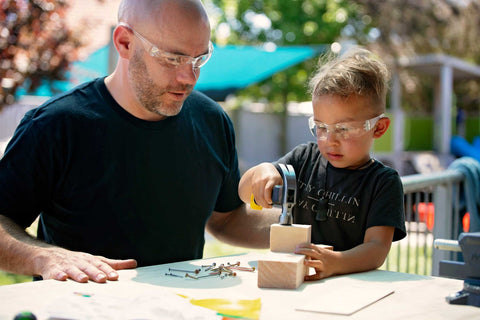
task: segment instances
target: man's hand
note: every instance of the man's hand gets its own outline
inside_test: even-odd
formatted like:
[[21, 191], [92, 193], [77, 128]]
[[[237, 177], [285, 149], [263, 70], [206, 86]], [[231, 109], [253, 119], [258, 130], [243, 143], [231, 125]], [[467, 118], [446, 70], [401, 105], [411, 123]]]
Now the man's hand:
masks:
[[90, 280], [101, 283], [111, 280], [118, 280], [118, 275], [116, 270], [136, 268], [137, 263], [134, 259], [120, 260], [109, 259], [101, 256], [95, 256], [87, 253], [70, 251], [59, 247], [50, 247], [44, 248], [34, 260], [34, 269], [45, 279], [52, 279], [64, 281], [68, 278], [78, 282], [86, 282]]
[[31, 275], [39, 275], [46, 279], [66, 280], [68, 277], [78, 282], [86, 282], [90, 280], [97, 282], [105, 282], [108, 280], [118, 280], [118, 274], [115, 270], [134, 268], [138, 265], [134, 259], [120, 260], [115, 260], [80, 252], [75, 252], [51, 245], [37, 239], [29, 235], [18, 225], [9, 218], [0, 214], [0, 269], [18, 274]]

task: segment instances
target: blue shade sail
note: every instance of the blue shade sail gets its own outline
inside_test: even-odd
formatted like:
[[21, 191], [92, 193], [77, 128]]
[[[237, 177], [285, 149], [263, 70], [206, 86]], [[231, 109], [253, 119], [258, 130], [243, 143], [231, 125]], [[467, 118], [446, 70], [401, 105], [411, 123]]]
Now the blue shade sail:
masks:
[[217, 100], [222, 100], [227, 94], [259, 82], [268, 78], [276, 73], [316, 56], [320, 52], [316, 48], [308, 46], [301, 46], [279, 47], [271, 51], [263, 49], [263, 47], [241, 46], [215, 46], [213, 54], [210, 60], [201, 70], [199, 79], [195, 88], [203, 92]]
[[[201, 70], [200, 76], [195, 89], [203, 92], [218, 101], [224, 100], [227, 95], [235, 91], [264, 80], [278, 72], [316, 56], [321, 52], [320, 47], [302, 46], [277, 47], [273, 50], [266, 50], [262, 47], [228, 45], [230, 46], [216, 46], [210, 60]], [[107, 45], [92, 53], [87, 59], [73, 63], [70, 71], [66, 72], [66, 80], [60, 81], [45, 82], [31, 94], [41, 96], [50, 96], [67, 91], [80, 84], [95, 78], [108, 75], [109, 46]], [[17, 92], [18, 96], [28, 94], [22, 87]]]

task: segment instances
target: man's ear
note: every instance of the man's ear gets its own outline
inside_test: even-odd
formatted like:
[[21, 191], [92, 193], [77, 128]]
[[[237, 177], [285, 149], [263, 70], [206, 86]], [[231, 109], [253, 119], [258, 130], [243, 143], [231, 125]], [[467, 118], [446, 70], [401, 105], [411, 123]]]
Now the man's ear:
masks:
[[373, 136], [375, 139], [379, 138], [384, 135], [384, 134], [387, 130], [390, 124], [390, 119], [387, 117], [386, 117], [379, 119], [377, 122]]
[[133, 38], [133, 34], [125, 27], [121, 26], [118, 26], [114, 29], [113, 34], [113, 42], [117, 51], [118, 52], [120, 57], [125, 59], [129, 59], [132, 53], [131, 50], [131, 43]]

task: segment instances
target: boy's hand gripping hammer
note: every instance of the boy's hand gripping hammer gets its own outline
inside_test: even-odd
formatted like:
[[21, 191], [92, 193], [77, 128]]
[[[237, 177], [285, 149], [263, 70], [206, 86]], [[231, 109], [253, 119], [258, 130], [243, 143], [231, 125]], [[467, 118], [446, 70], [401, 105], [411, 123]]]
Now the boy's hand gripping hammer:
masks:
[[[280, 169], [281, 169], [280, 173], [283, 181], [283, 185], [277, 185], [273, 187], [272, 194], [272, 202], [273, 206], [281, 206], [282, 208], [281, 214], [279, 218], [279, 224], [284, 225], [291, 225], [293, 221], [292, 210], [296, 202], [296, 175], [292, 165], [279, 164]], [[254, 209], [262, 209], [262, 207], [257, 205], [254, 200], [252, 195], [250, 206]]]

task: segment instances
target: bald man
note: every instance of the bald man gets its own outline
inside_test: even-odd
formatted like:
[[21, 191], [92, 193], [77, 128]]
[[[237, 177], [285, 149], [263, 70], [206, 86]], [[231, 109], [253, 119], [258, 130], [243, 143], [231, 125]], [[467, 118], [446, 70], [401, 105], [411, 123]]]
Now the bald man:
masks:
[[[116, 270], [200, 258], [203, 252], [205, 229], [222, 241], [243, 247], [268, 248], [269, 226], [278, 220], [278, 214], [250, 214], [240, 200], [237, 189], [240, 178], [232, 123], [220, 106], [202, 94], [193, 90], [202, 67], [212, 55], [209, 21], [202, 2], [193, 0], [122, 0], [119, 9], [119, 22], [113, 33], [113, 39], [119, 58], [115, 71], [107, 77], [93, 80], [51, 100], [26, 114], [16, 131], [0, 163], [0, 268], [10, 272], [40, 277], [46, 279], [105, 282], [119, 278]], [[30, 237], [24, 230], [39, 216], [37, 238]]]

